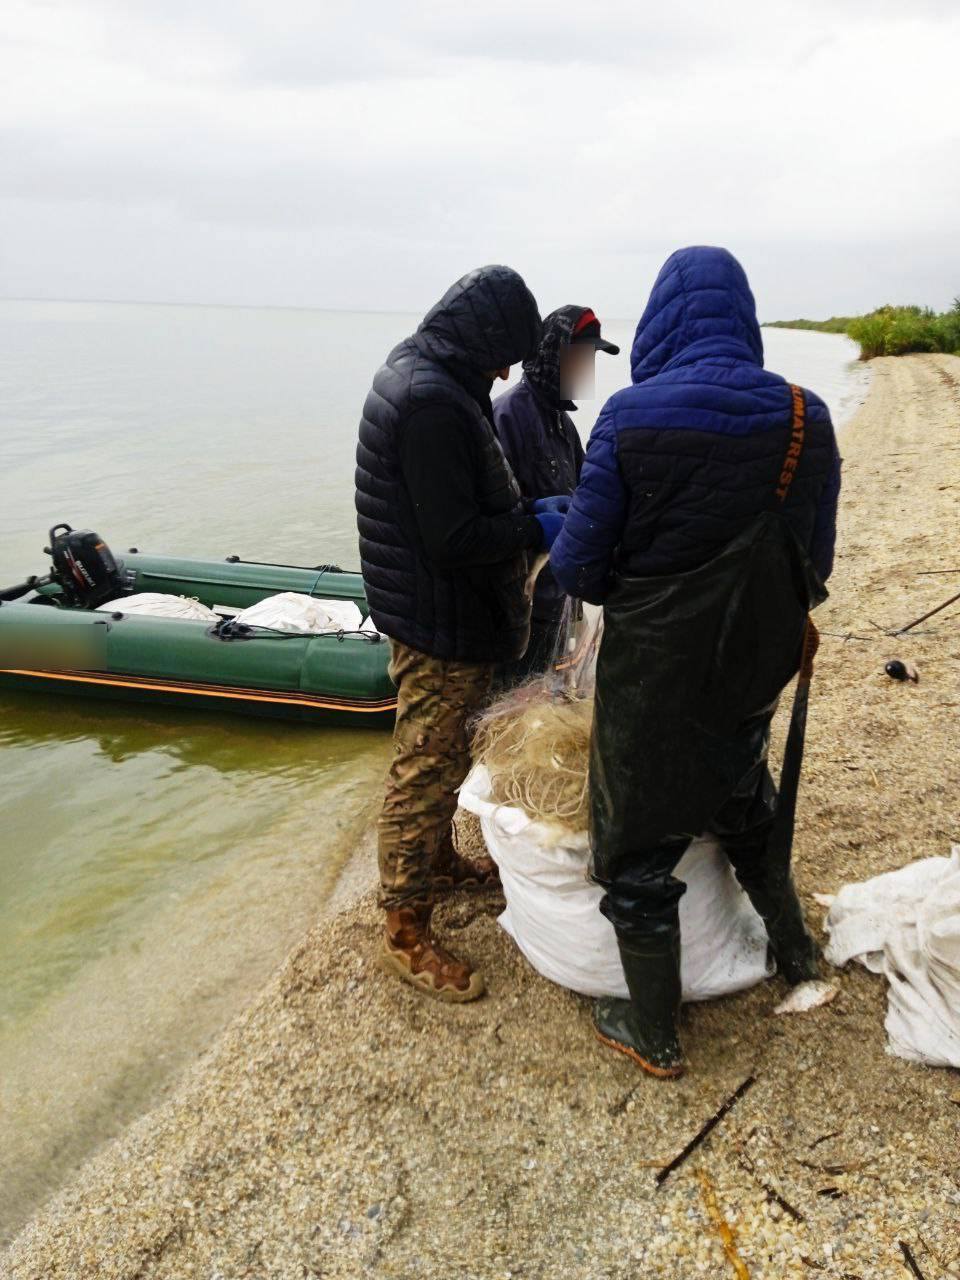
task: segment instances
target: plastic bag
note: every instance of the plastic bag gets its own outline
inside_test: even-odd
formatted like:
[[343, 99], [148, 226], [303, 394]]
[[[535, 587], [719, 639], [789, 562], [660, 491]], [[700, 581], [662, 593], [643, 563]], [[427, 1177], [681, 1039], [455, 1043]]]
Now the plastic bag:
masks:
[[[499, 867], [508, 906], [498, 920], [536, 970], [553, 982], [588, 996], [628, 996], [613, 927], [598, 911], [603, 890], [587, 878], [588, 837], [529, 819], [520, 809], [495, 803], [490, 797], [490, 777], [485, 767], [476, 766], [460, 789], [460, 806], [479, 817], [487, 849]], [[740, 888], [725, 856], [713, 840], [701, 838], [692, 844], [674, 873], [689, 886], [680, 903], [682, 996], [686, 1001], [703, 1000], [751, 987], [775, 971], [767, 960], [767, 938], [764, 926]]]
[[171, 594], [157, 593], [135, 593], [97, 606], [98, 611], [119, 612], [126, 614], [215, 623], [219, 621], [219, 615], [196, 599]]
[[864, 882], [845, 885], [832, 901], [825, 923], [830, 939], [825, 958], [838, 967], [855, 958], [871, 971], [886, 976], [889, 986], [886, 1026], [889, 1051], [896, 1056], [930, 1065], [960, 1068], [960, 845], [952, 847], [951, 856], [926, 858]]
[[266, 598], [238, 614], [235, 620], [241, 624], [290, 633], [318, 634], [343, 631], [360, 631], [364, 616], [353, 600], [322, 599], [295, 592], [283, 592]]

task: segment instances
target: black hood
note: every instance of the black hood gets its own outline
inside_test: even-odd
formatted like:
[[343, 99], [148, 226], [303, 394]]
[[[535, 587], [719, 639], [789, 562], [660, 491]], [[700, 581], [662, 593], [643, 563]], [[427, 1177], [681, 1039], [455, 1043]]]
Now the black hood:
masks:
[[570, 303], [550, 313], [544, 320], [539, 347], [532, 357], [524, 361], [523, 368], [527, 379], [539, 394], [552, 405], [559, 408], [576, 408], [573, 402], [561, 398], [560, 387], [560, 362], [562, 349], [568, 345], [577, 323], [589, 308]]
[[490, 373], [529, 358], [536, 350], [541, 334], [541, 321], [535, 299], [518, 272], [502, 265], [489, 265], [471, 271], [454, 284], [428, 313], [418, 328], [414, 340], [421, 350], [441, 362], [479, 373]]

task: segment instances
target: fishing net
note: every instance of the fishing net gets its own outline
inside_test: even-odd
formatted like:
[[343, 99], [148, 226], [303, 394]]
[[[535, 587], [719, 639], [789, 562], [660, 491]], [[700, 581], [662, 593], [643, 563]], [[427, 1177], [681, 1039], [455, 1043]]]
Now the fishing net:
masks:
[[587, 761], [593, 711], [593, 691], [596, 656], [602, 625], [601, 611], [585, 611], [569, 602], [558, 632], [555, 658], [545, 674], [506, 691], [480, 714], [474, 728], [473, 759], [488, 770], [494, 801], [519, 808], [532, 819], [577, 831], [586, 831], [588, 816]]

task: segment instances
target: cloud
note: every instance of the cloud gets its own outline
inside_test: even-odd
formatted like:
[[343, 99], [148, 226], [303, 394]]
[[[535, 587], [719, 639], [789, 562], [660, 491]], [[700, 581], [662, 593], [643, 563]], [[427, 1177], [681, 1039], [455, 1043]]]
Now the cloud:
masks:
[[678, 243], [723, 242], [743, 256], [766, 314], [837, 312], [899, 297], [944, 306], [960, 287], [960, 258], [952, 229], [960, 191], [960, 132], [954, 59], [960, 20], [953, 5], [930, 0], [905, 10], [883, 0], [831, 4], [824, 0], [737, 0], [725, 5], [489, 1], [482, 9], [427, 3], [342, 6], [281, 0], [269, 7], [240, 0], [72, 0], [68, 3], [9, 0], [0, 54], [0, 260], [7, 295], [83, 296], [422, 309], [456, 276], [479, 261], [507, 260], [524, 272], [549, 307], [574, 295], [618, 314], [636, 315], [658, 264]]

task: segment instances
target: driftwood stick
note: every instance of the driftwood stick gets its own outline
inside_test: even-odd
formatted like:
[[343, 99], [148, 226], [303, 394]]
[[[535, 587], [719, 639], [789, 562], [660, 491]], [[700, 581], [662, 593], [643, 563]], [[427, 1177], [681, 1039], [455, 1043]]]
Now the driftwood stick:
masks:
[[656, 1174], [656, 1185], [661, 1186], [666, 1180], [702, 1143], [705, 1139], [755, 1082], [756, 1078], [751, 1075], [746, 1078], [733, 1093], [675, 1157]]
[[723, 1215], [716, 1197], [712, 1182], [705, 1170], [701, 1169], [698, 1176], [700, 1181], [703, 1199], [707, 1212], [717, 1231], [724, 1253], [734, 1270], [739, 1280], [751, 1280], [745, 1263], [737, 1250], [733, 1231]]
[[757, 1177], [758, 1184], [769, 1200], [774, 1202], [791, 1217], [798, 1222], [804, 1222], [805, 1218], [803, 1214], [775, 1189], [771, 1185]]
[[909, 1269], [917, 1280], [926, 1280], [917, 1263], [909, 1246], [905, 1241], [901, 1240], [898, 1242], [905, 1261]]
[[740, 1165], [753, 1177], [757, 1184], [764, 1192], [768, 1199], [776, 1203], [797, 1222], [804, 1222], [805, 1218], [803, 1214], [773, 1187], [760, 1176], [753, 1162], [740, 1143], [736, 1143]]
[[929, 618], [940, 612], [960, 599], [960, 591], [942, 603], [915, 620], [896, 630], [893, 634], [898, 636], [905, 633]]

